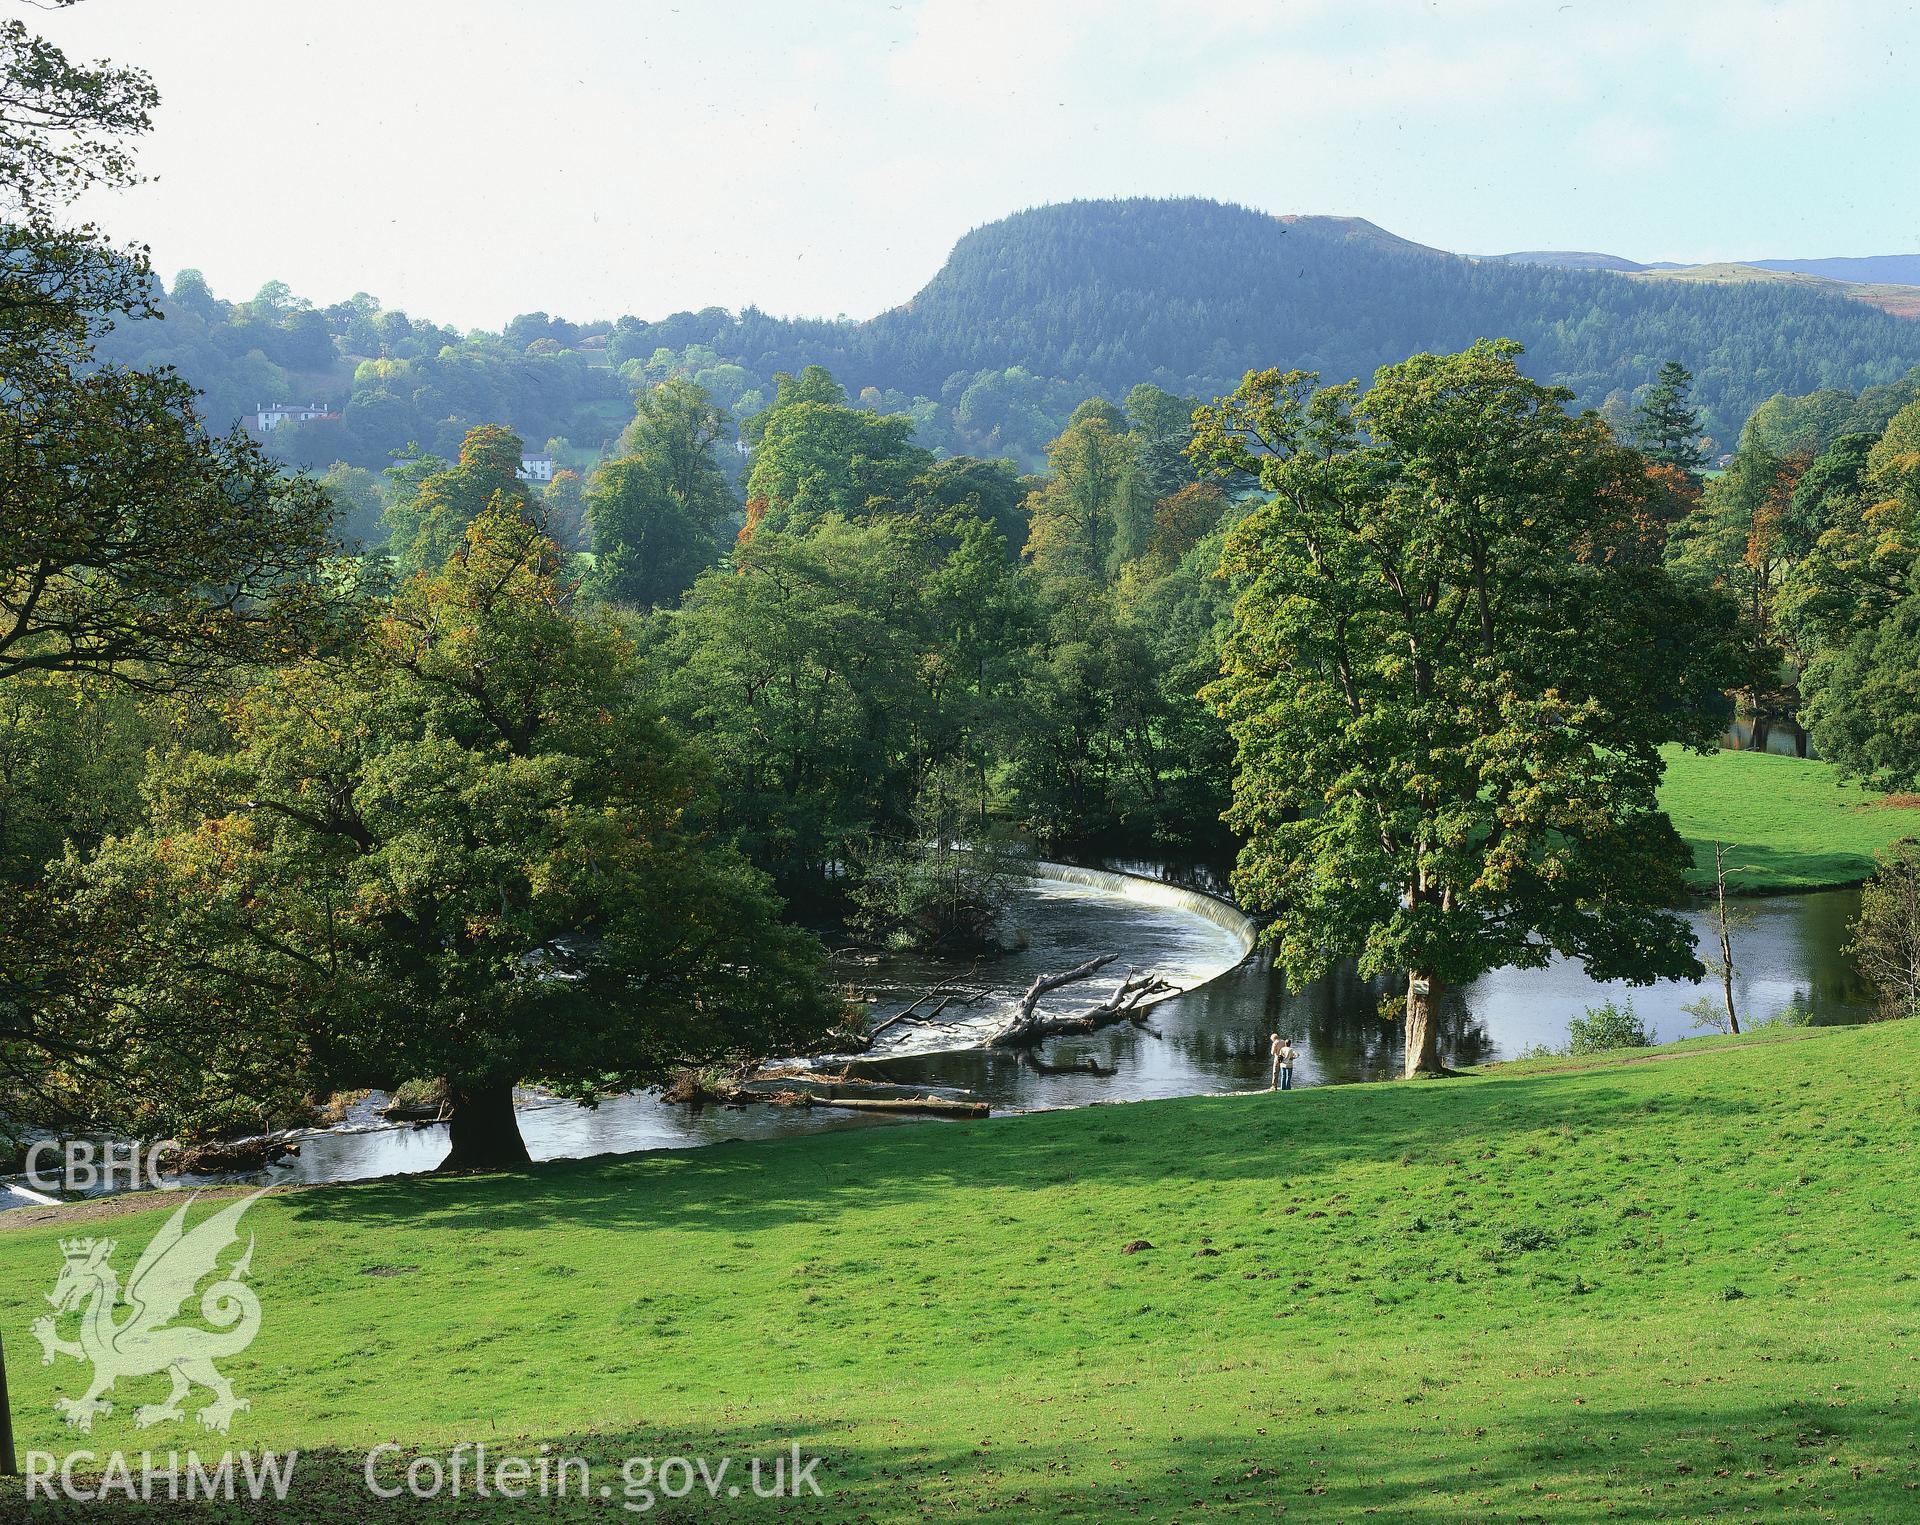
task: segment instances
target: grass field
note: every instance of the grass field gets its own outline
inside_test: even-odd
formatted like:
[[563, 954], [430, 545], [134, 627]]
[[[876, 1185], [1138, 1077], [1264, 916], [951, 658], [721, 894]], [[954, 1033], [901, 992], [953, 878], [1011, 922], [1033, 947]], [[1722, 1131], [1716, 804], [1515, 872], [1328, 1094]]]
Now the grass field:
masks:
[[1725, 751], [1704, 755], [1669, 747], [1660, 801], [1695, 853], [1694, 883], [1702, 887], [1713, 884], [1713, 843], [1717, 838], [1734, 848], [1728, 863], [1742, 868], [1729, 887], [1749, 893], [1819, 888], [1859, 882], [1872, 872], [1875, 852], [1902, 836], [1920, 835], [1920, 809], [1886, 805], [1880, 796], [1840, 779], [1828, 763], [1755, 752]]
[[[960, 1125], [925, 1124], [552, 1166], [524, 1176], [401, 1181], [269, 1196], [250, 1210], [263, 1332], [224, 1368], [250, 1404], [225, 1444], [306, 1450], [283, 1520], [621, 1518], [620, 1499], [376, 1507], [359, 1477], [364, 1450], [389, 1439], [441, 1455], [457, 1440], [486, 1440], [493, 1455], [581, 1454], [614, 1487], [623, 1456], [816, 1454], [823, 1497], [787, 1503], [781, 1517], [837, 1521], [1206, 1519], [1627, 1520], [1726, 1517], [1895, 1521], [1920, 1516], [1920, 1194], [1913, 1189], [1920, 1023], [1691, 1042], [1661, 1051], [1514, 1066], [1470, 1078], [1105, 1107]], [[63, 1430], [50, 1405], [85, 1378], [75, 1361], [43, 1368], [26, 1329], [60, 1265], [59, 1237], [113, 1233], [123, 1274], [163, 1214], [148, 1208], [87, 1222], [41, 1220], [0, 1233], [0, 1299], [22, 1449], [221, 1447], [182, 1423], [136, 1431], [131, 1407], [160, 1397], [163, 1378], [128, 1381], [91, 1438]], [[761, 1517], [775, 1506], [697, 1496], [655, 1509], [661, 1518]], [[35, 1518], [129, 1518], [135, 1510], [39, 1505]]]

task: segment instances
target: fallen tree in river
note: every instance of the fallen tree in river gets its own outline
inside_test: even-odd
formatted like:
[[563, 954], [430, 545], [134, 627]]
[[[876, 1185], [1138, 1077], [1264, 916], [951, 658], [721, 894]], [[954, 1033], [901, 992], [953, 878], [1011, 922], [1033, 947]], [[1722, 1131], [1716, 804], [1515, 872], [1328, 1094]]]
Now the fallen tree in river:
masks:
[[1137, 976], [1124, 966], [1119, 981], [1103, 1001], [1073, 1014], [1056, 1014], [1040, 1011], [1040, 1001], [1055, 990], [1093, 977], [1115, 962], [1118, 955], [1108, 954], [1093, 958], [1068, 971], [1038, 976], [1021, 999], [1019, 1006], [987, 1037], [991, 1047], [1027, 1047], [1048, 1037], [1089, 1033], [1123, 1021], [1143, 1024], [1140, 1008], [1152, 998], [1178, 988], [1151, 971]]

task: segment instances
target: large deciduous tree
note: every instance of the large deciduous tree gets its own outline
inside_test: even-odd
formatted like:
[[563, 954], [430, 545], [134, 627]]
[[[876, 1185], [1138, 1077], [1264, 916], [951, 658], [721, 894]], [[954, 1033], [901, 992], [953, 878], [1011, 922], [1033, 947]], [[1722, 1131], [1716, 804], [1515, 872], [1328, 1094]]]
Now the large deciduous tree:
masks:
[[528, 1158], [513, 1115], [513, 1086], [531, 1080], [583, 1100], [658, 1080], [670, 1065], [804, 1048], [837, 1017], [814, 940], [783, 923], [764, 879], [734, 854], [689, 830], [689, 817], [708, 813], [701, 774], [659, 722], [630, 649], [608, 617], [575, 615], [554, 544], [506, 505], [483, 510], [444, 570], [412, 579], [379, 611], [365, 646], [345, 661], [297, 663], [261, 679], [235, 708], [229, 744], [176, 757], [156, 783], [147, 827], [108, 844], [86, 871], [78, 903], [121, 932], [108, 985], [131, 1038], [199, 1015], [223, 1025], [228, 1063], [257, 1077], [269, 1062], [286, 1084], [317, 1092], [439, 1079], [452, 1102], [449, 1168], [513, 1166]]
[[750, 422], [747, 435], [754, 443], [753, 465], [748, 477], [749, 530], [804, 531], [831, 513], [853, 521], [909, 507], [915, 479], [932, 464], [931, 453], [913, 443], [913, 419], [844, 405], [842, 390], [822, 368], [810, 366], [798, 381], [781, 377], [774, 405]]
[[1134, 501], [1134, 447], [1131, 437], [1115, 429], [1110, 404], [1103, 413], [1083, 405], [1065, 431], [1048, 446], [1049, 477], [1028, 500], [1030, 527], [1025, 554], [1042, 574], [1104, 584], [1112, 573], [1116, 546], [1122, 543]]
[[721, 821], [788, 894], [818, 894], [854, 845], [874, 832], [894, 835], [905, 824], [925, 760], [934, 699], [928, 684], [950, 676], [930, 657], [933, 638], [926, 584], [937, 554], [924, 524], [900, 515], [854, 525], [833, 515], [804, 536], [772, 531], [758, 535], [735, 553], [733, 570], [704, 575], [669, 621], [655, 659], [666, 712], [700, 742], [719, 770]]
[[1231, 821], [1246, 839], [1234, 881], [1247, 904], [1274, 917], [1266, 937], [1289, 980], [1314, 979], [1349, 958], [1368, 976], [1405, 972], [1407, 1075], [1441, 1072], [1435, 1009], [1442, 988], [1506, 963], [1537, 967], [1557, 952], [1583, 961], [1598, 978], [1698, 977], [1687, 923], [1668, 909], [1682, 897], [1688, 852], [1656, 802], [1662, 742], [1712, 743], [1734, 659], [1733, 614], [1720, 594], [1678, 586], [1646, 551], [1638, 503], [1653, 489], [1642, 457], [1616, 444], [1598, 418], [1568, 416], [1565, 393], [1522, 376], [1514, 343], [1483, 341], [1461, 355], [1421, 355], [1381, 371], [1363, 398], [1302, 373], [1253, 372], [1233, 395], [1198, 412], [1195, 454], [1218, 469], [1254, 476], [1274, 496], [1230, 535], [1224, 568], [1245, 581], [1212, 695], [1237, 745]]
[[413, 489], [398, 495], [387, 505], [388, 549], [400, 573], [437, 572], [464, 543], [468, 527], [489, 507], [510, 507], [530, 516], [533, 512], [528, 487], [519, 477], [524, 447], [519, 437], [503, 425], [476, 425], [464, 435], [457, 463], [405, 484]]

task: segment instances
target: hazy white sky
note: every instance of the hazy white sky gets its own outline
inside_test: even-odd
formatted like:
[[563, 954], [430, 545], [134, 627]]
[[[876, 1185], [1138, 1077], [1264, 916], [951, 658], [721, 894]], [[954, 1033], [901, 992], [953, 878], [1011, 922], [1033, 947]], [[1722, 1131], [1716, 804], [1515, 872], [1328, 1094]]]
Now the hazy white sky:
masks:
[[155, 182], [86, 208], [116, 233], [150, 243], [163, 273], [197, 265], [222, 296], [247, 296], [272, 277], [323, 304], [362, 289], [422, 317], [488, 328], [535, 308], [578, 319], [753, 302], [773, 312], [865, 316], [911, 297], [963, 231], [1020, 207], [1075, 196], [1204, 194], [1278, 212], [1355, 213], [1414, 239], [1468, 252], [1564, 247], [1683, 259], [1911, 252], [1920, 248], [1911, 154], [1920, 135], [1920, 1], [1896, 0], [961, 0], [246, 0], [87, 0], [72, 11], [28, 18], [75, 53], [146, 66], [164, 97], [143, 161]]

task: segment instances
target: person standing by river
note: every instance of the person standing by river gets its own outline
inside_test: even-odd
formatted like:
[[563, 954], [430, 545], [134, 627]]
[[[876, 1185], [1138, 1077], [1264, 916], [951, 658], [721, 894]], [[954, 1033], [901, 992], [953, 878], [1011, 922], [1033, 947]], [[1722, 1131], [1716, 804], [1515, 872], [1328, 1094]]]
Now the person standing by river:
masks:
[[1289, 1039], [1284, 1039], [1276, 1032], [1270, 1035], [1270, 1050], [1272, 1057], [1272, 1073], [1269, 1089], [1290, 1090], [1292, 1086], [1294, 1064], [1297, 1055]]

